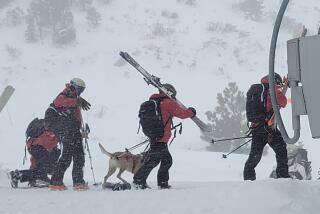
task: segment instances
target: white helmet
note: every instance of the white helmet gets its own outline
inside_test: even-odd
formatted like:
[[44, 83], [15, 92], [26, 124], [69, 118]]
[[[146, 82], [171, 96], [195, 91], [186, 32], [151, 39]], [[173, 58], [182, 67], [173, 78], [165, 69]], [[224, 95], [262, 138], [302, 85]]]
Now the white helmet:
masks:
[[82, 79], [78, 78], [74, 78], [70, 81], [71, 87], [72, 85], [75, 89], [78, 95], [79, 95], [83, 92], [86, 87], [85, 83]]

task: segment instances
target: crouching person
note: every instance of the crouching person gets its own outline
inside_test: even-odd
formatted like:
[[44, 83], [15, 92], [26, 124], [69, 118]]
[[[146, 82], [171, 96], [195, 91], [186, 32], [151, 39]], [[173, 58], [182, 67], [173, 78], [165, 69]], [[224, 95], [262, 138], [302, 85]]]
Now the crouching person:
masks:
[[58, 147], [58, 140], [55, 134], [47, 128], [45, 124], [43, 119], [36, 118], [30, 123], [26, 132], [27, 141], [26, 142], [26, 147], [31, 156], [30, 160], [31, 164], [30, 169], [24, 170], [16, 170], [9, 172], [10, 180], [12, 188], [17, 188], [19, 183], [28, 182], [28, 185], [32, 187], [46, 187], [50, 184], [50, 180], [47, 174], [51, 174], [56, 166], [57, 161], [60, 155], [60, 150]]

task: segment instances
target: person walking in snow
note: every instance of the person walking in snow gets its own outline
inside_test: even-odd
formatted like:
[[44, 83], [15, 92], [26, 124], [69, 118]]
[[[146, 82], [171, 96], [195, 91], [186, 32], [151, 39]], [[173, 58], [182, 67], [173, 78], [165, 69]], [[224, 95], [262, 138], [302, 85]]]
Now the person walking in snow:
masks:
[[[245, 180], [255, 180], [256, 178], [255, 167], [257, 166], [261, 159], [264, 147], [268, 143], [275, 153], [277, 162], [276, 173], [277, 178], [290, 178], [288, 171], [288, 161], [286, 144], [283, 139], [279, 130], [272, 125], [268, 124], [273, 114], [269, 85], [269, 76], [267, 75], [261, 79], [261, 84], [256, 84], [252, 85], [247, 94], [247, 99], [246, 110], [248, 121], [251, 122], [252, 136], [252, 142], [250, 154], [245, 164], [243, 175]], [[280, 107], [284, 108], [287, 103], [287, 99], [283, 93], [283, 90], [281, 86], [283, 83], [281, 76], [275, 72], [276, 94], [276, 98]]]
[[[28, 182], [29, 187], [46, 187], [50, 184], [50, 180], [47, 175], [52, 173], [56, 166], [57, 161], [60, 155], [60, 150], [58, 146], [59, 141], [55, 134], [46, 126], [44, 120], [36, 118], [36, 119], [32, 121], [28, 127], [26, 134], [27, 136], [27, 143], [26, 147], [31, 156], [30, 160], [31, 164], [30, 169], [24, 170], [17, 170], [9, 172], [12, 187], [17, 189], [19, 181], [21, 183]], [[28, 136], [28, 130], [34, 133], [38, 133], [36, 137], [32, 135]], [[30, 126], [34, 124], [40, 124], [40, 126]]]
[[66, 188], [63, 182], [64, 173], [70, 165], [73, 159], [73, 167], [72, 172], [73, 186], [75, 190], [84, 190], [88, 189], [88, 184], [84, 181], [83, 174], [83, 169], [85, 162], [84, 148], [83, 147], [81, 130], [82, 120], [81, 109], [86, 111], [90, 109], [91, 105], [79, 95], [85, 90], [85, 82], [81, 79], [77, 78], [73, 78], [66, 86], [64, 90], [57, 96], [45, 113], [45, 119], [50, 126], [51, 129], [58, 135], [62, 145], [62, 154], [58, 161], [57, 166], [52, 176], [50, 186], [49, 184], [49, 189], [54, 190], [65, 190]]
[[[158, 103], [156, 105], [160, 105], [160, 109], [163, 126], [163, 136], [161, 139], [157, 140], [150, 139], [150, 148], [147, 153], [143, 165], [134, 176], [133, 181], [134, 186], [138, 189], [143, 189], [150, 188], [146, 182], [147, 178], [154, 167], [155, 168], [160, 162], [160, 165], [157, 176], [157, 183], [159, 188], [164, 189], [168, 189], [172, 187], [168, 184], [169, 178], [169, 170], [172, 165], [172, 157], [168, 149], [168, 143], [170, 139], [171, 135], [172, 121], [173, 117], [177, 117], [181, 119], [190, 118], [194, 117], [196, 114], [196, 110], [191, 107], [187, 109], [182, 108], [176, 103], [174, 99], [171, 99], [164, 94], [160, 91], [158, 94], [154, 94], [148, 99]], [[177, 93], [175, 88], [169, 84], [162, 84], [166, 89], [172, 93], [172, 98], [175, 98]]]

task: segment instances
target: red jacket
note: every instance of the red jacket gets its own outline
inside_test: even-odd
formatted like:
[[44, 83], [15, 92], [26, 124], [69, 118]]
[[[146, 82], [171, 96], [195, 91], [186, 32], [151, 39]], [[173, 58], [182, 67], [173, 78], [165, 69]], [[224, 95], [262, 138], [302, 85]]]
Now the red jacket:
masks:
[[81, 109], [79, 105], [78, 104], [78, 97], [75, 90], [72, 88], [70, 84], [66, 84], [66, 88], [63, 91], [63, 92], [59, 94], [53, 102], [53, 104], [55, 108], [60, 109], [67, 114], [71, 114], [72, 117], [80, 124], [79, 127], [81, 126]]
[[[40, 136], [36, 138], [32, 138], [28, 139], [27, 144], [28, 151], [32, 145], [39, 145], [43, 147], [50, 152], [54, 149], [57, 148], [58, 142], [59, 142], [58, 139], [53, 132], [48, 131], [44, 131]], [[37, 159], [32, 156], [30, 158], [31, 165], [30, 168], [32, 169], [36, 168], [38, 163]]]
[[[282, 88], [278, 85], [275, 86], [276, 91], [276, 95], [277, 101], [279, 106], [283, 108], [287, 105], [287, 99], [285, 95], [283, 95], [282, 90]], [[270, 91], [270, 89], [267, 94], [266, 107], [267, 114], [268, 113], [272, 111], [273, 111], [272, 106]], [[265, 78], [261, 80], [261, 84], [262, 83], [268, 84], [269, 82], [268, 78]]]
[[[177, 117], [181, 119], [190, 118], [193, 116], [193, 112], [189, 109], [185, 109], [181, 107], [172, 99], [168, 99], [161, 100], [160, 108], [163, 121], [164, 125], [165, 125], [164, 130], [164, 135], [162, 139], [158, 142], [167, 143], [170, 139], [171, 135], [171, 131], [172, 117]], [[160, 94], [154, 94], [148, 99], [155, 99], [166, 95]]]
[[50, 152], [55, 148], [57, 148], [58, 142], [59, 142], [57, 137], [56, 137], [54, 133], [47, 130], [40, 135], [40, 136], [36, 138], [32, 138], [28, 139], [27, 143], [27, 147], [28, 149], [33, 145], [39, 145], [43, 147]]

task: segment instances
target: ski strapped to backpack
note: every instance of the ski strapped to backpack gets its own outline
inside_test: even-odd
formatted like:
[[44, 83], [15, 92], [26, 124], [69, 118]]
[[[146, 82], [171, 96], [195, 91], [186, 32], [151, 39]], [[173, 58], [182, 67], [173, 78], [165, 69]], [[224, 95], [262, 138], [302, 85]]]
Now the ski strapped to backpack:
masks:
[[251, 85], [251, 86], [247, 93], [246, 104], [246, 115], [248, 122], [255, 123], [259, 123], [263, 121], [267, 118], [266, 103], [266, 101], [267, 93], [270, 85], [261, 83], [262, 84], [255, 84]]
[[[150, 84], [157, 88], [162, 92], [168, 96], [169, 98], [174, 99], [177, 103], [179, 105], [184, 108], [186, 108], [180, 101], [173, 97], [172, 98], [172, 93], [163, 86], [160, 81], [160, 78], [150, 74], [135, 61], [128, 53], [124, 52], [120, 52], [120, 56], [135, 68], [144, 76], [144, 80], [148, 83], [146, 84]], [[211, 133], [212, 135], [212, 132], [211, 128], [196, 116], [195, 116], [191, 118], [194, 123], [199, 127], [202, 132]]]

